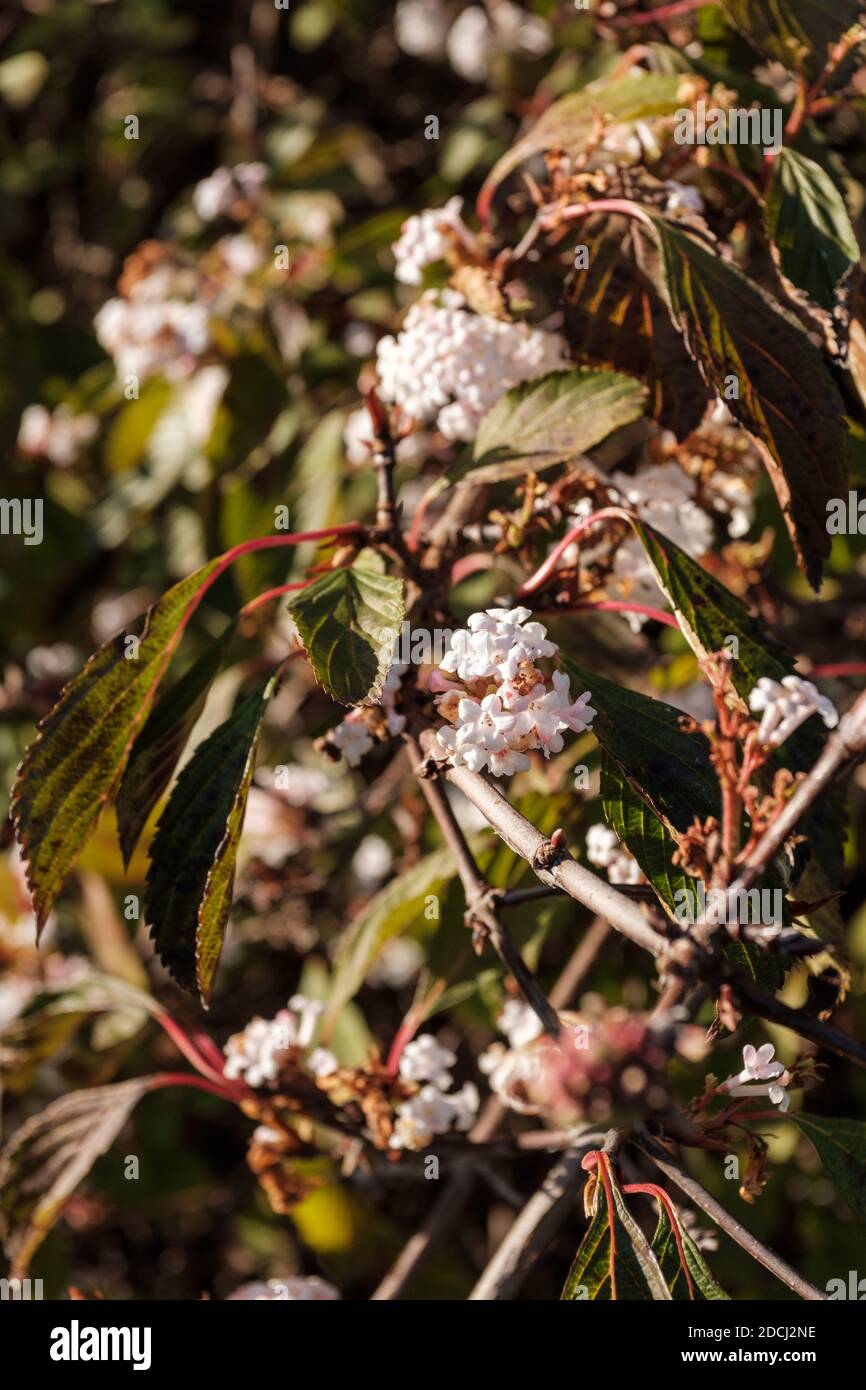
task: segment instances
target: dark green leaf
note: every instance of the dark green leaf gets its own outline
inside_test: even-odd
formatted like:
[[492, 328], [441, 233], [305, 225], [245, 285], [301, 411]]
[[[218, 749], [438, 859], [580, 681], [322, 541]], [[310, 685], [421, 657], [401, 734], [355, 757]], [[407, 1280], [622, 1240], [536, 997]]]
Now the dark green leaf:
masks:
[[[690, 1294], [670, 1219], [663, 1205], [652, 1243], [652, 1247], [674, 1300], [690, 1300]], [[683, 1250], [694, 1290], [696, 1301], [728, 1301], [729, 1297], [719, 1286], [706, 1264], [700, 1251], [679, 1220], [678, 1227]]]
[[[824, 358], [794, 314], [699, 240], [656, 216], [652, 220], [662, 253], [664, 288], [671, 315], [705, 378], [759, 445], [802, 568], [815, 588], [820, 582], [823, 561], [829, 556], [831, 540], [826, 527], [826, 502], [843, 494], [847, 485], [847, 435], [842, 404]], [[727, 389], [735, 377], [739, 396], [730, 399]]]
[[318, 682], [337, 700], [346, 704], [375, 701], [390, 667], [404, 616], [402, 582], [356, 565], [327, 573], [290, 598], [289, 606]]
[[22, 760], [13, 794], [13, 818], [25, 861], [39, 926], [43, 925], [68, 871], [93, 831], [103, 806], [115, 795], [137, 734], [147, 718], [157, 688], [183, 632], [184, 624], [202, 589], [221, 561], [213, 560], [169, 590], [149, 611], [136, 657], [127, 657], [127, 639], [121, 634], [104, 644], [65, 688], [58, 703], [40, 725], [38, 735]]
[[116, 809], [120, 844], [127, 867], [147, 819], [170, 781], [176, 763], [203, 708], [209, 687], [224, 657], [228, 633], [214, 643], [155, 706], [134, 745], [116, 799]]
[[628, 1209], [615, 1179], [610, 1178], [614, 1199], [614, 1256], [611, 1270], [610, 1217], [602, 1181], [596, 1187], [592, 1220], [570, 1270], [562, 1296], [563, 1301], [635, 1301], [642, 1300], [671, 1301], [671, 1295], [655, 1257], [647, 1241]]
[[603, 753], [601, 791], [605, 819], [636, 860], [672, 917], [686, 900], [676, 894], [694, 893], [697, 882], [671, 861], [677, 845], [664, 825], [630, 784], [612, 758]]
[[844, 32], [856, 23], [862, 10], [861, 0], [719, 0], [725, 15], [757, 51], [780, 62], [794, 71], [803, 68], [810, 77], [815, 78], [826, 63], [828, 46], [836, 42]]
[[831, 315], [839, 305], [840, 284], [859, 261], [860, 252], [843, 197], [830, 177], [815, 161], [788, 147], [783, 147], [775, 158], [767, 201], [768, 228], [777, 253], [778, 262], [783, 275]]
[[847, 1119], [829, 1119], [823, 1116], [808, 1115], [802, 1112], [789, 1116], [814, 1146], [825, 1169], [851, 1210], [862, 1220], [866, 1220], [866, 1122]]
[[247, 697], [227, 720], [200, 745], [178, 777], [151, 844], [145, 899], [145, 916], [160, 958], [179, 984], [188, 990], [197, 988], [203, 1003], [208, 1003], [229, 916], [237, 852], [252, 773], [258, 733], [268, 700], [274, 691], [278, 677], [272, 676], [264, 687]]

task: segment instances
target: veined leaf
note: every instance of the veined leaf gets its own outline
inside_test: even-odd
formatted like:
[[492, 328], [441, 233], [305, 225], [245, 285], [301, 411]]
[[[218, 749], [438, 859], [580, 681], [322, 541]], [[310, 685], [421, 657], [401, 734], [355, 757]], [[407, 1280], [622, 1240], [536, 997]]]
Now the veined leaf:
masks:
[[607, 822], [638, 863], [672, 917], [685, 900], [681, 897], [677, 900], [677, 893], [695, 894], [696, 882], [671, 860], [677, 844], [664, 825], [628, 781], [619, 767], [609, 755], [603, 753], [602, 762], [601, 791], [604, 814]]
[[580, 91], [568, 94], [553, 103], [527, 132], [498, 161], [485, 182], [478, 199], [479, 216], [485, 216], [497, 187], [521, 163], [555, 146], [564, 150], [567, 155], [577, 155], [587, 142], [597, 116], [604, 116], [612, 125], [673, 115], [683, 104], [680, 94], [681, 75], [631, 73], [624, 78], [601, 81]]
[[614, 1251], [611, 1259], [611, 1218], [603, 1186], [599, 1179], [595, 1192], [593, 1215], [568, 1276], [562, 1295], [563, 1301], [633, 1301], [644, 1300], [671, 1301], [671, 1295], [657, 1261], [646, 1239], [629, 1212], [612, 1172], [610, 1180], [614, 1201], [613, 1223]]
[[832, 1119], [800, 1112], [789, 1116], [813, 1145], [825, 1169], [849, 1207], [862, 1220], [866, 1220], [866, 1122], [847, 1119]]
[[357, 565], [330, 571], [290, 598], [289, 607], [318, 681], [333, 698], [345, 704], [376, 701], [389, 669], [404, 615], [402, 584], [400, 580]]
[[246, 698], [228, 719], [199, 746], [179, 776], [159, 822], [151, 847], [145, 897], [145, 915], [159, 956], [180, 986], [198, 990], [202, 1002], [207, 1006], [223, 942], [225, 927], [230, 912], [237, 851], [254, 763], [255, 748], [261, 721], [278, 679], [274, 674], [262, 688]]
[[648, 803], [678, 831], [686, 831], [696, 817], [702, 820], [721, 811], [718, 782], [709, 761], [707, 740], [701, 733], [691, 734], [680, 729], [681, 713], [664, 702], [627, 689], [582, 668], [566, 656], [564, 663], [576, 691], [587, 689], [592, 692], [592, 705], [598, 711], [593, 730], [603, 747]]
[[328, 1019], [333, 1020], [344, 1006], [357, 992], [374, 962], [388, 941], [424, 919], [425, 900], [432, 894], [440, 901], [440, 932], [442, 906], [447, 886], [456, 874], [453, 857], [446, 847], [427, 855], [376, 893], [345, 931], [337, 949], [331, 982]]
[[[673, 1229], [666, 1209], [662, 1204], [657, 1227], [652, 1242], [652, 1249], [657, 1259], [674, 1300], [689, 1300], [690, 1296]], [[718, 1284], [706, 1264], [700, 1251], [680, 1220], [677, 1224], [687, 1267], [692, 1280], [696, 1301], [729, 1301], [729, 1297]]]
[[802, 67], [810, 77], [815, 78], [826, 63], [828, 46], [838, 41], [842, 34], [856, 23], [862, 11], [862, 0], [718, 0], [730, 23], [741, 32], [756, 50], [796, 71]]
[[150, 609], [135, 656], [127, 656], [127, 640], [122, 634], [104, 644], [65, 688], [57, 704], [39, 726], [38, 735], [21, 762], [13, 794], [12, 812], [40, 928], [44, 923], [69, 870], [93, 830], [103, 807], [117, 790], [139, 729], [147, 718], [155, 694], [199, 594], [221, 563], [217, 558], [174, 586]]
[[160, 1008], [152, 996], [116, 977], [94, 972], [68, 984], [43, 990], [32, 999], [23, 1011], [0, 1032], [0, 1079], [4, 1090], [19, 1093], [29, 1088], [36, 1068], [46, 1059], [55, 1055], [74, 1034], [86, 1018], [94, 1014], [121, 1013], [127, 1015], [134, 1028], [142, 1025], [148, 1014], [156, 1015]]
[[597, 445], [615, 430], [642, 416], [647, 397], [646, 388], [632, 377], [614, 372], [583, 369], [553, 372], [507, 391], [481, 421], [474, 448], [476, 464], [462, 482], [466, 484], [497, 482], [529, 472], [537, 472], [570, 459]]
[[588, 267], [570, 272], [564, 285], [564, 331], [573, 356], [578, 363], [621, 371], [645, 381], [650, 391], [648, 409], [653, 418], [682, 439], [698, 426], [713, 395], [701, 378], [658, 290], [658, 250], [627, 217], [615, 215], [594, 215], [578, 223], [577, 240], [588, 248]]
[[218, 641], [212, 644], [200, 658], [156, 705], [135, 742], [116, 799], [119, 838], [125, 865], [128, 866], [144, 825], [170, 780], [178, 759], [203, 708], [209, 687], [223, 660], [226, 643], [233, 627]]
[[840, 307], [840, 286], [860, 258], [860, 251], [843, 197], [826, 171], [813, 160], [788, 147], [782, 147], [774, 160], [767, 202], [767, 222], [780, 270], [789, 281], [808, 294], [812, 301], [831, 315]]
[[15, 1277], [23, 1277], [37, 1249], [59, 1217], [68, 1198], [89, 1171], [96, 1159], [110, 1147], [135, 1105], [154, 1084], [154, 1077], [145, 1077], [65, 1095], [23, 1124], [0, 1153], [0, 1234]]
[[[843, 494], [847, 484], [847, 434], [842, 403], [822, 354], [794, 314], [696, 238], [655, 215], [652, 220], [662, 255], [664, 291], [672, 317], [703, 375], [758, 444], [779, 501], [801, 567], [815, 588], [820, 584], [823, 561], [829, 556], [831, 540], [826, 528], [826, 502]], [[726, 388], [736, 379], [738, 396], [730, 399]]]

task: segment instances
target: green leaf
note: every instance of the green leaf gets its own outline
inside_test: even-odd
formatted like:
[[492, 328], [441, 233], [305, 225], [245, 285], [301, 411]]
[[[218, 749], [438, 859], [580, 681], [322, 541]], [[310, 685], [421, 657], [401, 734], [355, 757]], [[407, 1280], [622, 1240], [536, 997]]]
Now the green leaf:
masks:
[[854, 1213], [862, 1220], [866, 1220], [866, 1122], [847, 1119], [832, 1119], [800, 1112], [789, 1116], [813, 1145], [823, 1165], [843, 1198]]
[[562, 1296], [564, 1301], [631, 1301], [646, 1300], [671, 1301], [671, 1295], [655, 1256], [642, 1232], [628, 1210], [615, 1178], [610, 1177], [614, 1201], [613, 1225], [615, 1252], [611, 1271], [610, 1215], [602, 1183], [597, 1184], [592, 1219], [570, 1270]]
[[777, 254], [777, 260], [783, 275], [831, 315], [839, 305], [840, 285], [860, 258], [860, 251], [843, 197], [826, 171], [813, 160], [788, 147], [783, 147], [774, 160], [767, 202], [768, 229]]
[[209, 1000], [230, 911], [238, 846], [254, 763], [256, 742], [264, 711], [279, 679], [275, 673], [263, 687], [243, 700], [228, 720], [221, 724], [198, 748], [180, 774], [161, 817], [151, 845], [145, 897], [145, 914], [158, 954], [179, 985], [198, 992], [205, 1006]]
[[139, 397], [126, 403], [116, 416], [106, 439], [105, 448], [105, 462], [110, 473], [127, 472], [140, 463], [145, 454], [152, 431], [174, 394], [174, 387], [162, 377], [154, 377], [143, 386]]
[[17, 1017], [10, 1021], [0, 1033], [0, 1081], [4, 1090], [20, 1093], [30, 1088], [35, 1071], [41, 1063], [58, 1052], [74, 1034], [85, 1019], [94, 1014], [124, 1014], [124, 1023], [128, 1023], [125, 1037], [140, 1028], [148, 1014], [155, 1015], [161, 1010], [152, 996], [116, 977], [93, 972], [74, 982], [40, 991]]
[[498, 400], [480, 424], [474, 447], [475, 465], [464, 482], [471, 485], [500, 481], [529, 472], [536, 472], [568, 460], [597, 445], [612, 432], [642, 416], [647, 397], [647, 389], [632, 377], [613, 372], [582, 369], [553, 372], [509, 390]]
[[588, 251], [588, 267], [571, 271], [566, 278], [563, 297], [564, 322], [563, 331], [576, 362], [626, 373], [646, 382], [650, 391], [649, 414], [681, 440], [698, 427], [713, 394], [701, 379], [658, 289], [658, 249], [641, 235], [634, 222], [623, 216], [598, 214], [581, 220], [578, 240]]
[[676, 842], [659, 819], [630, 784], [612, 758], [603, 753], [602, 762], [601, 793], [605, 819], [635, 859], [672, 917], [684, 900], [678, 893], [694, 893], [697, 882], [671, 861]]
[[154, 1084], [153, 1077], [145, 1077], [65, 1095], [25, 1122], [11, 1138], [0, 1155], [0, 1236], [16, 1277], [24, 1276], [32, 1257], [61, 1214], [66, 1202], [98, 1157], [110, 1147], [137, 1102]]
[[812, 78], [816, 78], [826, 62], [828, 46], [836, 42], [844, 32], [856, 23], [863, 8], [860, 0], [719, 0], [722, 8], [730, 23], [742, 33], [757, 51], [782, 63], [794, 71], [802, 68]]
[[[652, 222], [662, 254], [664, 290], [671, 314], [702, 374], [758, 444], [781, 507], [800, 565], [815, 589], [820, 584], [823, 561], [829, 556], [831, 540], [826, 527], [826, 504], [831, 498], [842, 496], [847, 486], [847, 434], [842, 403], [822, 354], [794, 314], [699, 240], [655, 215]], [[732, 377], [737, 379], [739, 398], [729, 399], [725, 389]]]
[[633, 73], [624, 78], [601, 81], [580, 91], [567, 94], [551, 104], [530, 130], [515, 143], [498, 161], [485, 182], [478, 199], [479, 214], [485, 216], [497, 187], [521, 163], [553, 147], [561, 148], [567, 156], [579, 154], [590, 136], [597, 118], [604, 115], [611, 124], [627, 123], [672, 115], [683, 105], [680, 95], [681, 77], [677, 75]]
[[[689, 1288], [682, 1266], [672, 1226], [665, 1207], [660, 1204], [661, 1208], [657, 1227], [652, 1242], [652, 1249], [657, 1259], [674, 1300], [690, 1300]], [[677, 1223], [687, 1267], [691, 1276], [697, 1301], [729, 1301], [729, 1297], [718, 1284], [706, 1264], [701, 1253], [679, 1219]]]
[[372, 897], [360, 914], [351, 922], [341, 938], [335, 956], [329, 1003], [328, 1020], [335, 1019], [347, 1002], [354, 997], [379, 954], [388, 941], [424, 921], [425, 900], [432, 895], [439, 899], [440, 918], [433, 925], [441, 932], [443, 902], [447, 886], [456, 877], [453, 857], [446, 847], [425, 856], [408, 870], [398, 876]]
[[403, 587], [400, 580], [355, 565], [326, 573], [290, 598], [289, 607], [318, 681], [332, 697], [344, 704], [376, 701], [390, 666], [404, 616]]
[[22, 759], [13, 793], [12, 813], [37, 914], [37, 927], [41, 928], [76, 857], [92, 833], [104, 805], [113, 797], [121, 781], [136, 735], [147, 718], [157, 688], [181, 636], [188, 616], [221, 561], [215, 559], [174, 586], [149, 610], [136, 657], [126, 657], [127, 640], [122, 633], [104, 644], [65, 688], [59, 701], [39, 726], [38, 736]]
[[156, 704], [134, 745], [116, 799], [116, 809], [120, 844], [127, 869], [143, 828], [169, 782], [178, 759], [203, 708], [208, 690], [223, 660], [228, 637], [234, 625], [219, 641], [212, 644], [175, 685]]
[[678, 831], [686, 831], [696, 817], [702, 820], [720, 813], [720, 795], [718, 783], [709, 761], [707, 740], [701, 733], [691, 734], [680, 729], [681, 712], [661, 701], [629, 690], [584, 669], [565, 656], [564, 665], [571, 679], [573, 691], [591, 690], [593, 706], [598, 712], [592, 729], [605, 750], [619, 765], [625, 775], [651, 807]]

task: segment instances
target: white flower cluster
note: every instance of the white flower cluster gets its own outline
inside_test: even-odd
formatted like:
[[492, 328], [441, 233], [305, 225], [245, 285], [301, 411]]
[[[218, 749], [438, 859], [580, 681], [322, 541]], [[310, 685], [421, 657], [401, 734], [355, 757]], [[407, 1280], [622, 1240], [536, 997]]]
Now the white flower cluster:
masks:
[[95, 315], [94, 325], [98, 341], [113, 358], [119, 377], [136, 376], [140, 382], [159, 372], [174, 381], [191, 375], [211, 341], [208, 309], [204, 305], [177, 297], [176, 271], [165, 262], [156, 265], [130, 288], [125, 298], [116, 297], [107, 301]]
[[[773, 1060], [775, 1049], [771, 1043], [767, 1043], [756, 1049], [748, 1043], [743, 1049], [743, 1070], [725, 1081], [719, 1089], [741, 1096], [758, 1095], [767, 1095], [771, 1102], [779, 1107], [781, 1114], [788, 1111], [791, 1099], [785, 1088], [791, 1079], [783, 1064]], [[774, 1083], [768, 1087], [757, 1084], [766, 1081]]]
[[762, 715], [757, 737], [760, 742], [771, 747], [778, 747], [813, 714], [819, 714], [826, 727], [833, 728], [838, 724], [838, 713], [830, 700], [820, 694], [814, 684], [798, 676], [790, 675], [778, 682], [769, 678], [760, 678], [749, 696], [749, 705], [752, 711]]
[[609, 881], [614, 884], [638, 884], [644, 882], [644, 876], [638, 863], [621, 843], [613, 830], [603, 823], [597, 823], [588, 828], [586, 836], [586, 854], [591, 864], [607, 869]]
[[544, 55], [551, 47], [551, 36], [548, 24], [538, 16], [530, 15], [509, 0], [501, 0], [488, 11], [475, 3], [464, 9], [452, 24], [444, 0], [399, 0], [395, 14], [395, 31], [398, 44], [407, 53], [414, 56], [434, 58], [446, 55], [453, 70], [468, 81], [481, 82], [486, 78], [491, 60], [496, 52], [522, 52], [532, 56]]
[[336, 1287], [316, 1276], [306, 1277], [294, 1277], [251, 1282], [241, 1286], [228, 1296], [227, 1301], [340, 1301], [340, 1294]]
[[196, 213], [203, 222], [210, 222], [219, 217], [229, 215], [239, 200], [251, 203], [257, 202], [268, 177], [267, 166], [257, 162], [239, 164], [231, 168], [219, 167], [209, 176], [197, 184], [193, 192], [193, 203]]
[[507, 389], [566, 365], [565, 344], [561, 336], [521, 323], [510, 323], [467, 311], [463, 297], [450, 289], [441, 292], [427, 291], [408, 311], [400, 334], [383, 338], [378, 344], [377, 359], [381, 398], [400, 407], [412, 420], [435, 425], [448, 440], [472, 440], [484, 415]]
[[449, 228], [468, 244], [473, 238], [460, 217], [464, 199], [456, 196], [451, 198], [443, 208], [426, 210], [407, 219], [402, 226], [400, 239], [391, 246], [396, 263], [395, 277], [400, 281], [415, 286], [422, 282], [422, 271], [427, 266], [443, 260], [446, 256], [450, 243], [447, 233]]
[[297, 1061], [298, 1053], [305, 1053], [304, 1066], [314, 1076], [328, 1076], [337, 1069], [338, 1061], [331, 1052], [321, 1046], [309, 1051], [323, 1004], [299, 994], [292, 997], [287, 1008], [280, 1010], [271, 1021], [256, 1017], [243, 1030], [229, 1039], [225, 1047], [226, 1061], [224, 1074], [227, 1079], [242, 1079], [253, 1089], [278, 1082], [284, 1063]]
[[480, 1094], [472, 1082], [465, 1083], [460, 1091], [444, 1094], [453, 1081], [450, 1069], [456, 1061], [455, 1054], [439, 1044], [432, 1034], [425, 1034], [409, 1042], [402, 1052], [399, 1066], [400, 1076], [404, 1081], [426, 1083], [417, 1094], [397, 1106], [395, 1127], [389, 1142], [391, 1148], [417, 1150], [424, 1148], [436, 1134], [445, 1134], [451, 1127], [463, 1132], [470, 1129], [478, 1110]]
[[67, 405], [61, 404], [52, 412], [42, 405], [36, 404], [24, 408], [20, 422], [17, 443], [21, 452], [31, 456], [42, 456], [58, 467], [67, 467], [74, 463], [82, 449], [96, 434], [98, 427], [98, 419], [90, 413], [73, 414]]
[[[340, 753], [349, 766], [356, 767], [374, 745], [375, 740], [366, 719], [366, 707], [354, 709], [336, 726], [329, 732], [328, 740]], [[396, 700], [404, 674], [408, 668], [405, 663], [394, 662], [384, 682], [379, 700], [379, 706], [385, 710], [387, 732], [392, 736], [400, 735], [405, 727], [405, 717], [396, 711]]]
[[438, 710], [450, 723], [437, 732], [437, 741], [453, 766], [465, 766], [476, 772], [488, 768], [496, 776], [506, 776], [529, 767], [528, 750], [541, 750], [547, 758], [564, 747], [562, 735], [567, 728], [579, 734], [589, 728], [596, 712], [589, 704], [590, 692], [585, 692], [572, 704], [568, 675], [555, 671], [549, 681], [534, 663], [537, 659], [555, 656], [559, 648], [546, 637], [546, 630], [539, 622], [530, 622], [530, 609], [493, 609], [469, 616], [467, 628], [456, 631], [441, 664], [442, 671], [456, 673], [469, 689], [449, 688], [437, 703]]

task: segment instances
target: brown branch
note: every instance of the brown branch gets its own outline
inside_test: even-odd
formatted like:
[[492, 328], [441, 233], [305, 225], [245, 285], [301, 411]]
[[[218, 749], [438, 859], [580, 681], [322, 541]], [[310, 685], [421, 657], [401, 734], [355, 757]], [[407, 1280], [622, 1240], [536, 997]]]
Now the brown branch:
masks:
[[[422, 1229], [413, 1235], [372, 1296], [373, 1301], [392, 1301], [400, 1297], [426, 1262], [436, 1242], [444, 1236], [458, 1218], [471, 1194], [478, 1169], [468, 1163], [451, 1177], [445, 1190], [438, 1199]], [[609, 933], [608, 923], [597, 919], [592, 924], [574, 951], [553, 987], [550, 997], [551, 1004], [557, 1009], [566, 1007], [588, 971]], [[508, 1112], [498, 1096], [490, 1095], [468, 1137], [472, 1144], [490, 1144]], [[539, 1134], [546, 1147], [565, 1147], [561, 1136], [545, 1131]], [[529, 1136], [518, 1135], [518, 1145]], [[541, 1145], [529, 1143], [524, 1146], [532, 1149]], [[573, 1141], [570, 1135], [566, 1142], [570, 1147]]]
[[510, 1299], [514, 1296], [534, 1263], [548, 1246], [572, 1208], [574, 1198], [585, 1177], [581, 1164], [586, 1153], [599, 1147], [605, 1136], [596, 1133], [584, 1136], [551, 1167], [542, 1185], [525, 1206], [506, 1235], [468, 1297], [470, 1301], [489, 1301]]
[[771, 1250], [765, 1246], [715, 1200], [691, 1175], [687, 1173], [646, 1130], [638, 1133], [638, 1141], [642, 1150], [663, 1173], [697, 1206], [701, 1208], [725, 1233], [755, 1259], [803, 1299], [823, 1302], [827, 1297]]
[[[467, 904], [467, 924], [473, 927], [478, 941], [489, 939], [501, 960], [514, 979], [525, 999], [541, 1021], [546, 1032], [555, 1039], [560, 1033], [559, 1020], [532, 972], [523, 960], [497, 912], [495, 896], [477, 866], [451, 806], [439, 782], [422, 776], [419, 780], [422, 791], [454, 858], [464, 890]], [[406, 734], [406, 739], [416, 770], [422, 762], [421, 750], [413, 736]]]
[[760, 877], [795, 829], [799, 821], [817, 798], [840, 771], [862, 758], [866, 752], [866, 690], [859, 695], [854, 704], [828, 739], [820, 757], [779, 815], [748, 856], [735, 883], [731, 885], [729, 896], [748, 888]]

